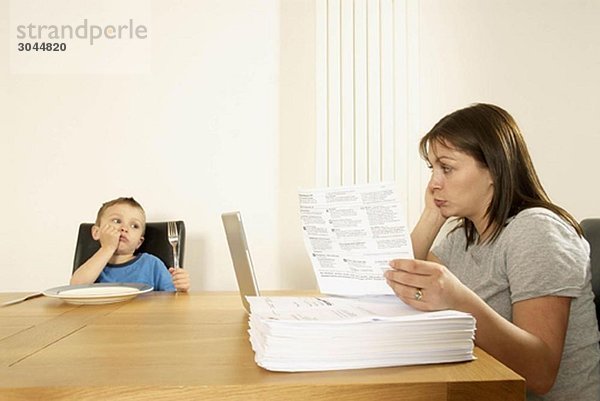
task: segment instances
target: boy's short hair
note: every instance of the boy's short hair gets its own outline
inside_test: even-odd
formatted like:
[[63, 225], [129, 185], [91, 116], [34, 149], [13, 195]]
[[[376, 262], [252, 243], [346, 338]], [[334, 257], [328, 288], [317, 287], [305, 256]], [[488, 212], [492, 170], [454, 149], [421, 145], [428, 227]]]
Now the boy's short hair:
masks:
[[133, 197], [121, 197], [108, 201], [102, 204], [102, 205], [98, 211], [95, 224], [99, 227], [101, 220], [102, 216], [106, 210], [108, 208], [115, 205], [120, 204], [126, 204], [133, 207], [138, 208], [142, 213], [144, 219], [143, 223], [145, 228], [146, 219], [145, 212], [143, 208], [140, 203], [136, 201]]

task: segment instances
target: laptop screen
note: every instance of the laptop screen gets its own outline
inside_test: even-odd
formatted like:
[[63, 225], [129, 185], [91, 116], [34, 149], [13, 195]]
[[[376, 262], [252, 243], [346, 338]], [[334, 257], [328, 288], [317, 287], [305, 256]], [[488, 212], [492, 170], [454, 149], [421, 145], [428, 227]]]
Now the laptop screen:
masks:
[[259, 291], [249, 250], [240, 212], [236, 211], [221, 214], [223, 223], [233, 264], [234, 269], [239, 290], [243, 305], [247, 312], [250, 312], [250, 307], [245, 296], [260, 296]]

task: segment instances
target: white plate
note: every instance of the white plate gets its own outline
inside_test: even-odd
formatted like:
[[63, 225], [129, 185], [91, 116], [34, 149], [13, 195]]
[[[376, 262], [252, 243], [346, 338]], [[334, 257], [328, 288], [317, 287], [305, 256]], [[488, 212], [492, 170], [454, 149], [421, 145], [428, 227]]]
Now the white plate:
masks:
[[90, 284], [63, 286], [49, 289], [43, 292], [45, 296], [61, 299], [68, 303], [81, 305], [86, 304], [105, 304], [125, 301], [133, 298], [139, 295], [153, 290], [153, 287], [140, 283], [96, 283]]

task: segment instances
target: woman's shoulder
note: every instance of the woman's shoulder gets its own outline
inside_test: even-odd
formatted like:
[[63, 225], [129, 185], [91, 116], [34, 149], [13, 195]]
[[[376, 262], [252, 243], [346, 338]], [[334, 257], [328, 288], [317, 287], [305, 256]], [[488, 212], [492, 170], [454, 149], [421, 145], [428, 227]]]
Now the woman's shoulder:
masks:
[[549, 209], [541, 207], [531, 207], [533, 208], [528, 208], [521, 211], [513, 217], [513, 221], [521, 223], [533, 223], [540, 222], [553, 224], [570, 225], [569, 223], [564, 220], [561, 216]]
[[553, 211], [542, 207], [533, 207], [521, 211], [507, 222], [506, 231], [520, 234], [527, 233], [533, 235], [546, 235], [553, 232], [559, 232], [562, 236], [567, 235], [569, 236], [574, 235], [579, 237], [574, 227], [562, 217]]

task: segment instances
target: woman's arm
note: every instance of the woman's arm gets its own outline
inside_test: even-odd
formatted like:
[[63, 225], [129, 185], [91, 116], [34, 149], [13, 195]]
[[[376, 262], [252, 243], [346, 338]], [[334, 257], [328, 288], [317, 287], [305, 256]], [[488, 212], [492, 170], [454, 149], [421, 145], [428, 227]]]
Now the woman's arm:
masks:
[[446, 220], [446, 218], [441, 215], [440, 210], [434, 203], [433, 194], [428, 185], [425, 192], [425, 207], [416, 226], [414, 228], [411, 234], [411, 240], [413, 248], [413, 252], [415, 259], [425, 260], [428, 258], [429, 252], [434, 241], [440, 231]]
[[411, 240], [415, 259], [426, 260], [429, 256], [431, 248], [435, 239], [439, 233], [446, 220], [435, 210], [430, 211], [424, 210], [417, 224], [414, 228], [411, 234]]
[[563, 351], [569, 317], [571, 298], [554, 296], [546, 296], [517, 302], [513, 306], [513, 324], [499, 315], [495, 311], [479, 298], [482, 305], [475, 305], [471, 312], [477, 320], [476, 344], [526, 379], [527, 387], [537, 394], [545, 394], [552, 388], [557, 376]]
[[[386, 278], [396, 294], [406, 303], [420, 310], [431, 310], [454, 309], [472, 314], [477, 321], [476, 344], [525, 378], [529, 389], [539, 394], [545, 394], [552, 388], [558, 372], [564, 345], [570, 309], [570, 298], [549, 296], [541, 297], [518, 302], [513, 305], [513, 324], [496, 312], [471, 290], [464, 285], [444, 266], [432, 255], [433, 261], [407, 260], [395, 260], [390, 263], [394, 270], [386, 272]], [[414, 295], [418, 287], [423, 293], [421, 300], [417, 301]]]

